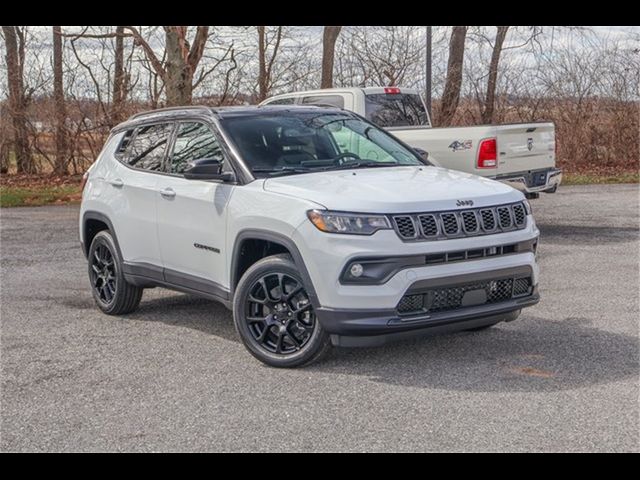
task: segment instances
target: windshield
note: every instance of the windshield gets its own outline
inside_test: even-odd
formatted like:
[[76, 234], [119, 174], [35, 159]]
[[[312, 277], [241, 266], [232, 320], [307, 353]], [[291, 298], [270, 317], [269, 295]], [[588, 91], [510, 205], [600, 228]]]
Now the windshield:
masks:
[[367, 119], [382, 127], [417, 126], [424, 125], [428, 125], [426, 112], [423, 104], [419, 96], [415, 94], [388, 94], [369, 94], [365, 96], [366, 106], [365, 110]]
[[236, 145], [243, 159], [256, 177], [262, 177], [283, 174], [292, 174], [344, 168], [368, 168], [403, 165], [424, 165], [414, 152], [405, 147], [392, 137], [369, 123], [346, 112], [297, 112], [289, 110], [281, 112], [271, 112], [253, 116], [228, 117], [222, 120], [223, 126]]

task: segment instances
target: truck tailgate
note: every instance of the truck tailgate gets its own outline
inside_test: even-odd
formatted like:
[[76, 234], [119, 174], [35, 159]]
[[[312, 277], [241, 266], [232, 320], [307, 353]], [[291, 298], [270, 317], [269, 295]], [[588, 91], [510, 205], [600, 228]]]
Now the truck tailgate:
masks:
[[531, 123], [527, 124], [503, 125], [495, 127], [497, 131], [498, 164], [497, 175], [555, 167], [555, 128], [553, 123]]

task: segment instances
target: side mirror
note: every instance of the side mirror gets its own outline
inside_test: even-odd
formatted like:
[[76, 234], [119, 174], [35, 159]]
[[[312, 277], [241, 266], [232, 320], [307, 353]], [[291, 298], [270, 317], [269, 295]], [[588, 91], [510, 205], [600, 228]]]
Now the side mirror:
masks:
[[184, 172], [184, 178], [191, 180], [220, 180], [224, 182], [230, 182], [235, 180], [235, 175], [231, 172], [222, 172], [222, 162], [213, 158], [204, 158], [190, 162]]
[[417, 147], [413, 147], [413, 150], [423, 159], [428, 161], [429, 154], [428, 153], [428, 152], [423, 149]]

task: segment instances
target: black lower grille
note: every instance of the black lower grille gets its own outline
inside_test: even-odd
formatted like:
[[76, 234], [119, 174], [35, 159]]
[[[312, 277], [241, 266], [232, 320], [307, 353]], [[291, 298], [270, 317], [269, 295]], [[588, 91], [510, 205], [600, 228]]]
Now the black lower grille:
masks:
[[414, 315], [420, 313], [431, 313], [455, 310], [466, 307], [503, 302], [516, 297], [520, 297], [531, 294], [531, 277], [515, 278], [510, 278], [484, 281], [451, 287], [430, 289], [422, 292], [405, 295], [398, 304], [397, 310], [399, 315]]
[[398, 312], [402, 314], [407, 313], [422, 311], [423, 309], [423, 299], [424, 295], [405, 295], [401, 300], [397, 308]]

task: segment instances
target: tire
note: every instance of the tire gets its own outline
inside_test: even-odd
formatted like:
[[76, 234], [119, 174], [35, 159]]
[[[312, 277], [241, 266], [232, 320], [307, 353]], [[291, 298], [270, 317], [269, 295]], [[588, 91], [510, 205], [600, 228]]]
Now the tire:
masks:
[[143, 293], [143, 289], [126, 282], [123, 272], [123, 263], [110, 232], [106, 230], [98, 233], [94, 238], [89, 248], [88, 261], [88, 269], [90, 284], [94, 300], [99, 309], [103, 312], [110, 315], [120, 315], [132, 312], [137, 309]]
[[268, 365], [281, 368], [290, 368], [308, 365], [320, 359], [330, 348], [330, 337], [323, 329], [315, 315], [307, 293], [306, 287], [290, 255], [274, 255], [258, 261], [245, 272], [236, 288], [233, 303], [233, 315], [235, 327], [245, 346], [254, 357]]

